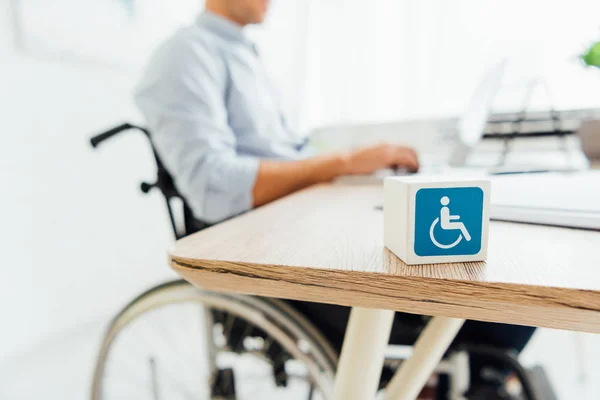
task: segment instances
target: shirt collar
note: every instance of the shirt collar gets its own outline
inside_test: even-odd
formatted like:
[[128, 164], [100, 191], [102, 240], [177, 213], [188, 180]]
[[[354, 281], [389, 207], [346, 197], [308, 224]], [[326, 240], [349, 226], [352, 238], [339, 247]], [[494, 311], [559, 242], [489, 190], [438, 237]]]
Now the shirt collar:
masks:
[[236, 42], [240, 42], [254, 48], [254, 44], [247, 38], [245, 36], [243, 32], [243, 28], [223, 17], [208, 11], [205, 11], [199, 15], [197, 19], [197, 24], [222, 38]]

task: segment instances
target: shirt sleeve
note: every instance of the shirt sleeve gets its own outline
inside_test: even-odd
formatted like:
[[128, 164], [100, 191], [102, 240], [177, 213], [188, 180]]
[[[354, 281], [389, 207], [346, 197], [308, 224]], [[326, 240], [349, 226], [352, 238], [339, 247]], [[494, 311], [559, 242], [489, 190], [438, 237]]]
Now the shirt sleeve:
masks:
[[248, 210], [252, 207], [252, 191], [258, 169], [259, 159], [236, 154], [236, 138], [229, 126], [226, 102], [227, 71], [223, 60], [203, 42], [193, 42], [175, 37], [155, 54], [136, 92], [135, 100], [148, 122], [153, 142], [159, 155], [165, 166], [174, 177], [176, 186], [192, 209], [196, 218], [209, 223], [217, 222]]

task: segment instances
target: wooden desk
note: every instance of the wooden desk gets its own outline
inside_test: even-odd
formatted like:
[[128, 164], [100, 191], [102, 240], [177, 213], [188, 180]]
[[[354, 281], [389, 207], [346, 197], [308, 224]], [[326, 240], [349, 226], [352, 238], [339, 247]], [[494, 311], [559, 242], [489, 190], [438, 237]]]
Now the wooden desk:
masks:
[[[375, 208], [383, 202], [382, 188], [377, 186], [322, 185], [305, 190], [231, 220], [178, 241], [170, 250], [170, 264], [175, 271], [195, 285], [215, 290], [337, 304], [357, 307], [352, 313], [338, 371], [344, 384], [351, 385], [354, 379], [363, 386], [342, 393], [336, 379], [336, 393], [345, 399], [358, 398], [370, 388], [365, 370], [377, 370], [385, 343], [376, 346], [370, 341], [391, 327], [392, 313], [377, 310], [392, 310], [452, 318], [434, 318], [421, 346], [417, 342], [414, 359], [422, 348], [423, 354], [441, 356], [463, 322], [454, 318], [522, 324], [600, 333], [600, 232], [497, 222], [491, 222], [488, 262], [416, 266], [408, 266], [383, 247], [383, 213]], [[354, 372], [352, 366], [358, 362], [347, 349], [349, 339], [353, 346], [370, 345], [372, 369], [366, 367]], [[435, 359], [419, 361], [417, 356], [416, 365], [408, 365], [400, 371], [416, 382], [429, 375], [427, 369]], [[395, 390], [400, 398], [409, 398], [418, 388]], [[423, 367], [418, 379], [409, 372], [408, 367]], [[361, 331], [366, 321], [371, 325], [371, 331]]]

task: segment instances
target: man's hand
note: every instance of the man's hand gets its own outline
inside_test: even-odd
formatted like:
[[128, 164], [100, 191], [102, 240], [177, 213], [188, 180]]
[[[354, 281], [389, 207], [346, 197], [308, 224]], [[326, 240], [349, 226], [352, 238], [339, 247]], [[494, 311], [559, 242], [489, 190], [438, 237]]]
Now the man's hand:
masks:
[[347, 175], [364, 174], [370, 174], [380, 169], [389, 168], [405, 168], [410, 171], [416, 172], [419, 168], [418, 156], [414, 149], [408, 147], [390, 144], [379, 144], [379, 145], [358, 149], [347, 154], [346, 161], [346, 167], [343, 173]]

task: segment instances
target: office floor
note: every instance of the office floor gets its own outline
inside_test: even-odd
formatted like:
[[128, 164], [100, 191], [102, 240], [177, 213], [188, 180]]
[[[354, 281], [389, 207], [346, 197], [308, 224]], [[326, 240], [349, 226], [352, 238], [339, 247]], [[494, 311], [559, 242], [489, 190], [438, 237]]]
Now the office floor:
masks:
[[[23, 356], [14, 358], [0, 367], [0, 398], [26, 400], [44, 398], [48, 399], [75, 400], [86, 398], [89, 392], [89, 383], [96, 351], [104, 326], [104, 322], [98, 322], [49, 340]], [[522, 356], [523, 363], [527, 365], [541, 364], [545, 369], [560, 400], [597, 400], [600, 396], [600, 335], [596, 335], [544, 329], [538, 330]]]

